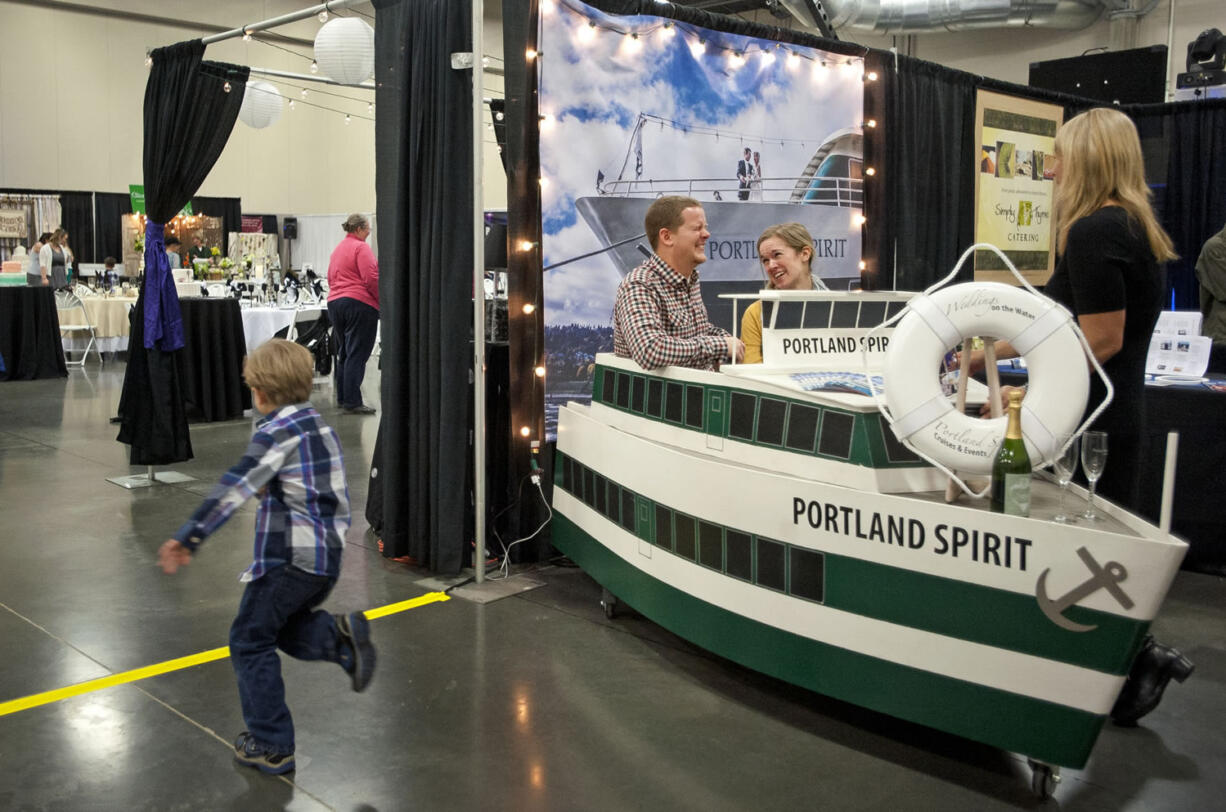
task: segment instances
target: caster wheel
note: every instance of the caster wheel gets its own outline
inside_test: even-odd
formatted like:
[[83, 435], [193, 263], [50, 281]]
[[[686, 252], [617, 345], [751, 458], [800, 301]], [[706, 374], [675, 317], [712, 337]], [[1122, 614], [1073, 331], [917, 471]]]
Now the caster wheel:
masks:
[[617, 615], [619, 603], [616, 597], [606, 589], [602, 589], [602, 596], [600, 602], [606, 618], [612, 620]]
[[1046, 800], [1052, 797], [1061, 780], [1059, 768], [1030, 760], [1029, 763], [1032, 769], [1032, 776], [1031, 789], [1040, 800]]

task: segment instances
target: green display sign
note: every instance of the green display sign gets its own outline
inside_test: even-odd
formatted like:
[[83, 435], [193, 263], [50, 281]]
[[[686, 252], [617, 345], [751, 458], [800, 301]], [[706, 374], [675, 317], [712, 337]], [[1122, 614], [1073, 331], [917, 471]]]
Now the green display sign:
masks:
[[[142, 214], [146, 214], [145, 195], [143, 185], [129, 184], [129, 190], [132, 212]], [[179, 213], [181, 215], [192, 215], [194, 214], [190, 200]]]

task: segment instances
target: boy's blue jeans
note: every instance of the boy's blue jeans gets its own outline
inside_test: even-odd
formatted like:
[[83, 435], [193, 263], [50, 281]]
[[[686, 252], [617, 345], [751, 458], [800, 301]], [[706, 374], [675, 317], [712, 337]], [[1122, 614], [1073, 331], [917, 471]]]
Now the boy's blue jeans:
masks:
[[294, 729], [291, 715], [286, 701], [277, 648], [298, 659], [339, 662], [337, 628], [332, 614], [315, 609], [330, 593], [336, 579], [308, 573], [287, 564], [268, 571], [261, 577], [248, 583], [230, 631], [230, 655], [237, 678], [243, 716], [249, 732], [271, 752], [294, 753]]

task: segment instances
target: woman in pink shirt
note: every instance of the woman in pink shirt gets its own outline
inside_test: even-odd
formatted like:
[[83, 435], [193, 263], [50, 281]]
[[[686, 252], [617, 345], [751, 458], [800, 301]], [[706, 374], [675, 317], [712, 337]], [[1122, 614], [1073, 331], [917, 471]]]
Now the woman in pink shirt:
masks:
[[341, 226], [348, 234], [332, 252], [328, 270], [328, 311], [339, 345], [335, 374], [335, 384], [337, 399], [345, 414], [373, 415], [376, 410], [363, 404], [361, 388], [367, 362], [374, 347], [379, 319], [379, 278], [377, 262], [366, 240], [371, 231], [367, 218], [359, 214], [351, 214]]

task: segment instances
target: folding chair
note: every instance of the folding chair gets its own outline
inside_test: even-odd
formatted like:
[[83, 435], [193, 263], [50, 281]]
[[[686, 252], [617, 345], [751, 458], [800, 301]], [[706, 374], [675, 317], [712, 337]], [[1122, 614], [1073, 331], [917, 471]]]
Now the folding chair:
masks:
[[[95, 330], [82, 301], [69, 287], [55, 292], [57, 312], [60, 324], [61, 339], [64, 344], [65, 361], [67, 365], [84, 367], [88, 354], [91, 349], [95, 352], [101, 365], [104, 365], [104, 360], [97, 346]], [[88, 332], [89, 339], [84, 349], [80, 350], [81, 356], [79, 360], [71, 360], [71, 354], [77, 350], [68, 345], [74, 332]]]
[[208, 284], [206, 287], [209, 298], [226, 298], [230, 293], [228, 286], [223, 283], [214, 282]]

